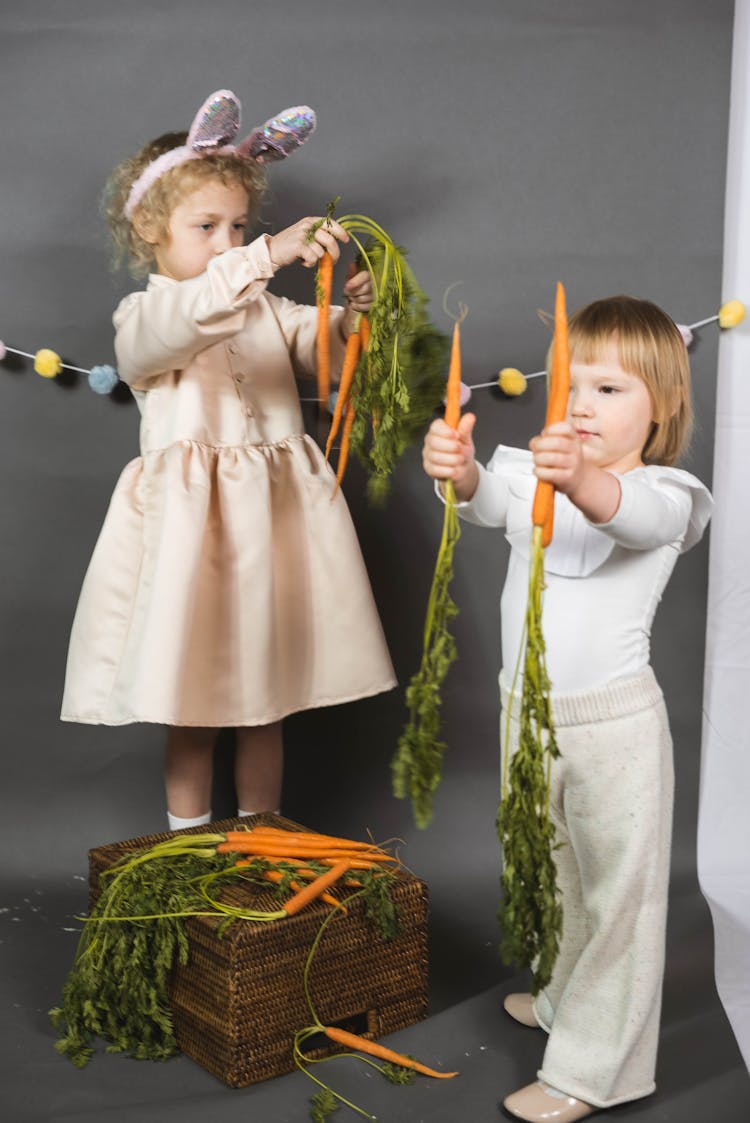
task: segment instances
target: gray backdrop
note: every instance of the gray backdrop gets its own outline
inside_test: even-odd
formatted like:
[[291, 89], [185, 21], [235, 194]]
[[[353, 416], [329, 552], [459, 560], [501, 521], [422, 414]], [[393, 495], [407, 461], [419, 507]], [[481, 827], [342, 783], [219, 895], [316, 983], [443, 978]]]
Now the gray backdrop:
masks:
[[[461, 5], [437, 0], [255, 0], [57, 0], [4, 1], [0, 7], [0, 196], [3, 236], [0, 269], [0, 338], [25, 351], [50, 346], [79, 367], [112, 361], [111, 311], [133, 282], [109, 272], [107, 236], [97, 206], [103, 182], [115, 162], [161, 131], [185, 127], [208, 92], [226, 86], [240, 95], [247, 129], [288, 105], [306, 101], [318, 110], [319, 129], [302, 154], [273, 170], [263, 229], [276, 230], [342, 194], [341, 210], [371, 214], [405, 246], [441, 328], [451, 328], [441, 309], [442, 290], [457, 280], [470, 311], [463, 330], [464, 381], [489, 381], [503, 365], [540, 370], [549, 337], [536, 312], [551, 307], [556, 279], [565, 282], [571, 307], [617, 291], [650, 298], [684, 324], [714, 313], [725, 294], [720, 292], [723, 197], [732, 17], [730, 0], [466, 0]], [[35, 375], [29, 362], [8, 357], [0, 367], [2, 538], [3, 877], [7, 899], [6, 952], [35, 924], [51, 950], [64, 923], [43, 925], [33, 895], [58, 894], [63, 914], [83, 908], [86, 850], [102, 842], [163, 829], [160, 728], [76, 726], [58, 722], [68, 633], [81, 581], [118, 473], [139, 447], [135, 404], [98, 397], [80, 375], [49, 382]], [[444, 711], [449, 752], [431, 830], [415, 832], [409, 809], [390, 796], [389, 762], [405, 714], [401, 692], [288, 720], [285, 814], [323, 830], [403, 837], [403, 858], [431, 884], [434, 1009], [439, 1010], [510, 976], [495, 951], [499, 863], [494, 827], [498, 790], [498, 601], [507, 552], [502, 535], [466, 527], [457, 552], [458, 660], [446, 685]], [[703, 995], [711, 992], [711, 933], [696, 882], [694, 861], [707, 552], [705, 542], [679, 563], [657, 617], [653, 661], [667, 697], [676, 747], [677, 773], [673, 901], [686, 903], [670, 929], [673, 971], [690, 936], [700, 957]], [[356, 465], [345, 487], [402, 687], [418, 661], [423, 616], [442, 516], [415, 451], [405, 456], [385, 510], [370, 509]], [[479, 452], [485, 460], [498, 440], [525, 445], [544, 419], [544, 380], [536, 380], [521, 400], [485, 390], [474, 395]], [[704, 330], [691, 350], [698, 424], [688, 468], [710, 484], [717, 339], [716, 326]], [[232, 738], [223, 736], [217, 763], [215, 816], [234, 813], [228, 777]], [[276, 278], [274, 290], [312, 302], [312, 276], [293, 267]], [[54, 1001], [58, 977], [38, 1003]]]

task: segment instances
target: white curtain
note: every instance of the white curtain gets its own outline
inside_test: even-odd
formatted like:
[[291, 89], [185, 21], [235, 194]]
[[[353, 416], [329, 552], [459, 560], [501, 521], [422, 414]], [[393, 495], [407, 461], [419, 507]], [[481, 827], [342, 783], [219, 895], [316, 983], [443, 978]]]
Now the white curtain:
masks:
[[[725, 333], [720, 340], [713, 490], [716, 503], [711, 532], [704, 710], [698, 839], [698, 870], [701, 887], [711, 909], [714, 924], [716, 982], [719, 993], [746, 1062], [750, 1069], [750, 329], [747, 321], [739, 328]], [[750, 302], [750, 0], [737, 0], [735, 9], [724, 246], [723, 299], [735, 298]]]

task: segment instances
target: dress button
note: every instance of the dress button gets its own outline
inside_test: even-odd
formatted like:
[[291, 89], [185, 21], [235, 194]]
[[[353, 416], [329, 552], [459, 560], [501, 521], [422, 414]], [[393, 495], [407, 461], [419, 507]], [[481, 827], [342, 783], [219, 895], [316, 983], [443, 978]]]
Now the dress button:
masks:
[[240, 373], [235, 375], [234, 376], [234, 381], [237, 383], [242, 383], [244, 380], [244, 374]]
[[228, 351], [232, 354], [238, 354], [238, 347], [236, 343], [230, 342], [227, 346]]
[[247, 407], [245, 411], [248, 417], [252, 417], [254, 413], [253, 409], [251, 407]]

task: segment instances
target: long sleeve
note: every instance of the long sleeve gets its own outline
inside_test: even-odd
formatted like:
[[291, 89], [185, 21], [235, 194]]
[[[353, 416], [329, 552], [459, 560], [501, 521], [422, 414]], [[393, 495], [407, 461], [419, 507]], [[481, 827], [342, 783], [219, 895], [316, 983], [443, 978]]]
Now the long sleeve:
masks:
[[146, 291], [131, 294], [122, 301], [113, 317], [116, 330], [115, 349], [120, 377], [134, 388], [146, 388], [149, 379], [166, 371], [184, 368], [196, 353], [211, 345], [227, 339], [243, 328], [247, 308], [265, 291], [267, 283], [275, 271], [268, 252], [267, 237], [262, 236], [249, 245], [229, 250], [210, 262], [205, 274], [179, 283], [167, 278], [154, 278], [155, 284]]
[[[316, 370], [317, 309], [315, 305], [299, 304], [289, 299], [269, 294], [267, 298], [287, 343], [295, 375], [312, 377]], [[330, 312], [330, 345], [332, 381], [337, 381], [343, 361], [345, 346], [342, 328], [345, 309], [340, 306], [332, 306]]]
[[646, 469], [636, 469], [618, 478], [621, 486], [621, 500], [615, 515], [606, 524], [590, 524], [620, 545], [630, 549], [647, 550], [676, 542], [680, 542], [682, 551], [688, 549], [699, 540], [708, 521], [712, 507], [711, 496], [703, 484], [690, 474], [681, 470], [653, 466]]

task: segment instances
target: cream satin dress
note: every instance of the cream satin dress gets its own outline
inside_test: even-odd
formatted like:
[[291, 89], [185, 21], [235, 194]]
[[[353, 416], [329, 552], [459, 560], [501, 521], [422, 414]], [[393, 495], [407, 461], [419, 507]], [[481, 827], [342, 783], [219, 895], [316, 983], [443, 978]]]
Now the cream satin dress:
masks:
[[[295, 711], [348, 701], [391, 689], [396, 679], [347, 505], [316, 443], [304, 431], [295, 375], [314, 373], [317, 310], [265, 292], [274, 270], [265, 237], [214, 258], [204, 275], [182, 282], [152, 274], [147, 289], [124, 298], [114, 316], [119, 374], [132, 388], [141, 412], [141, 456], [128, 464], [120, 476], [82, 588], [71, 635], [61, 718], [68, 721], [114, 725], [139, 722], [218, 727], [266, 724]], [[333, 309], [331, 332], [332, 367], [340, 366], [344, 347], [340, 331], [341, 309]]]

